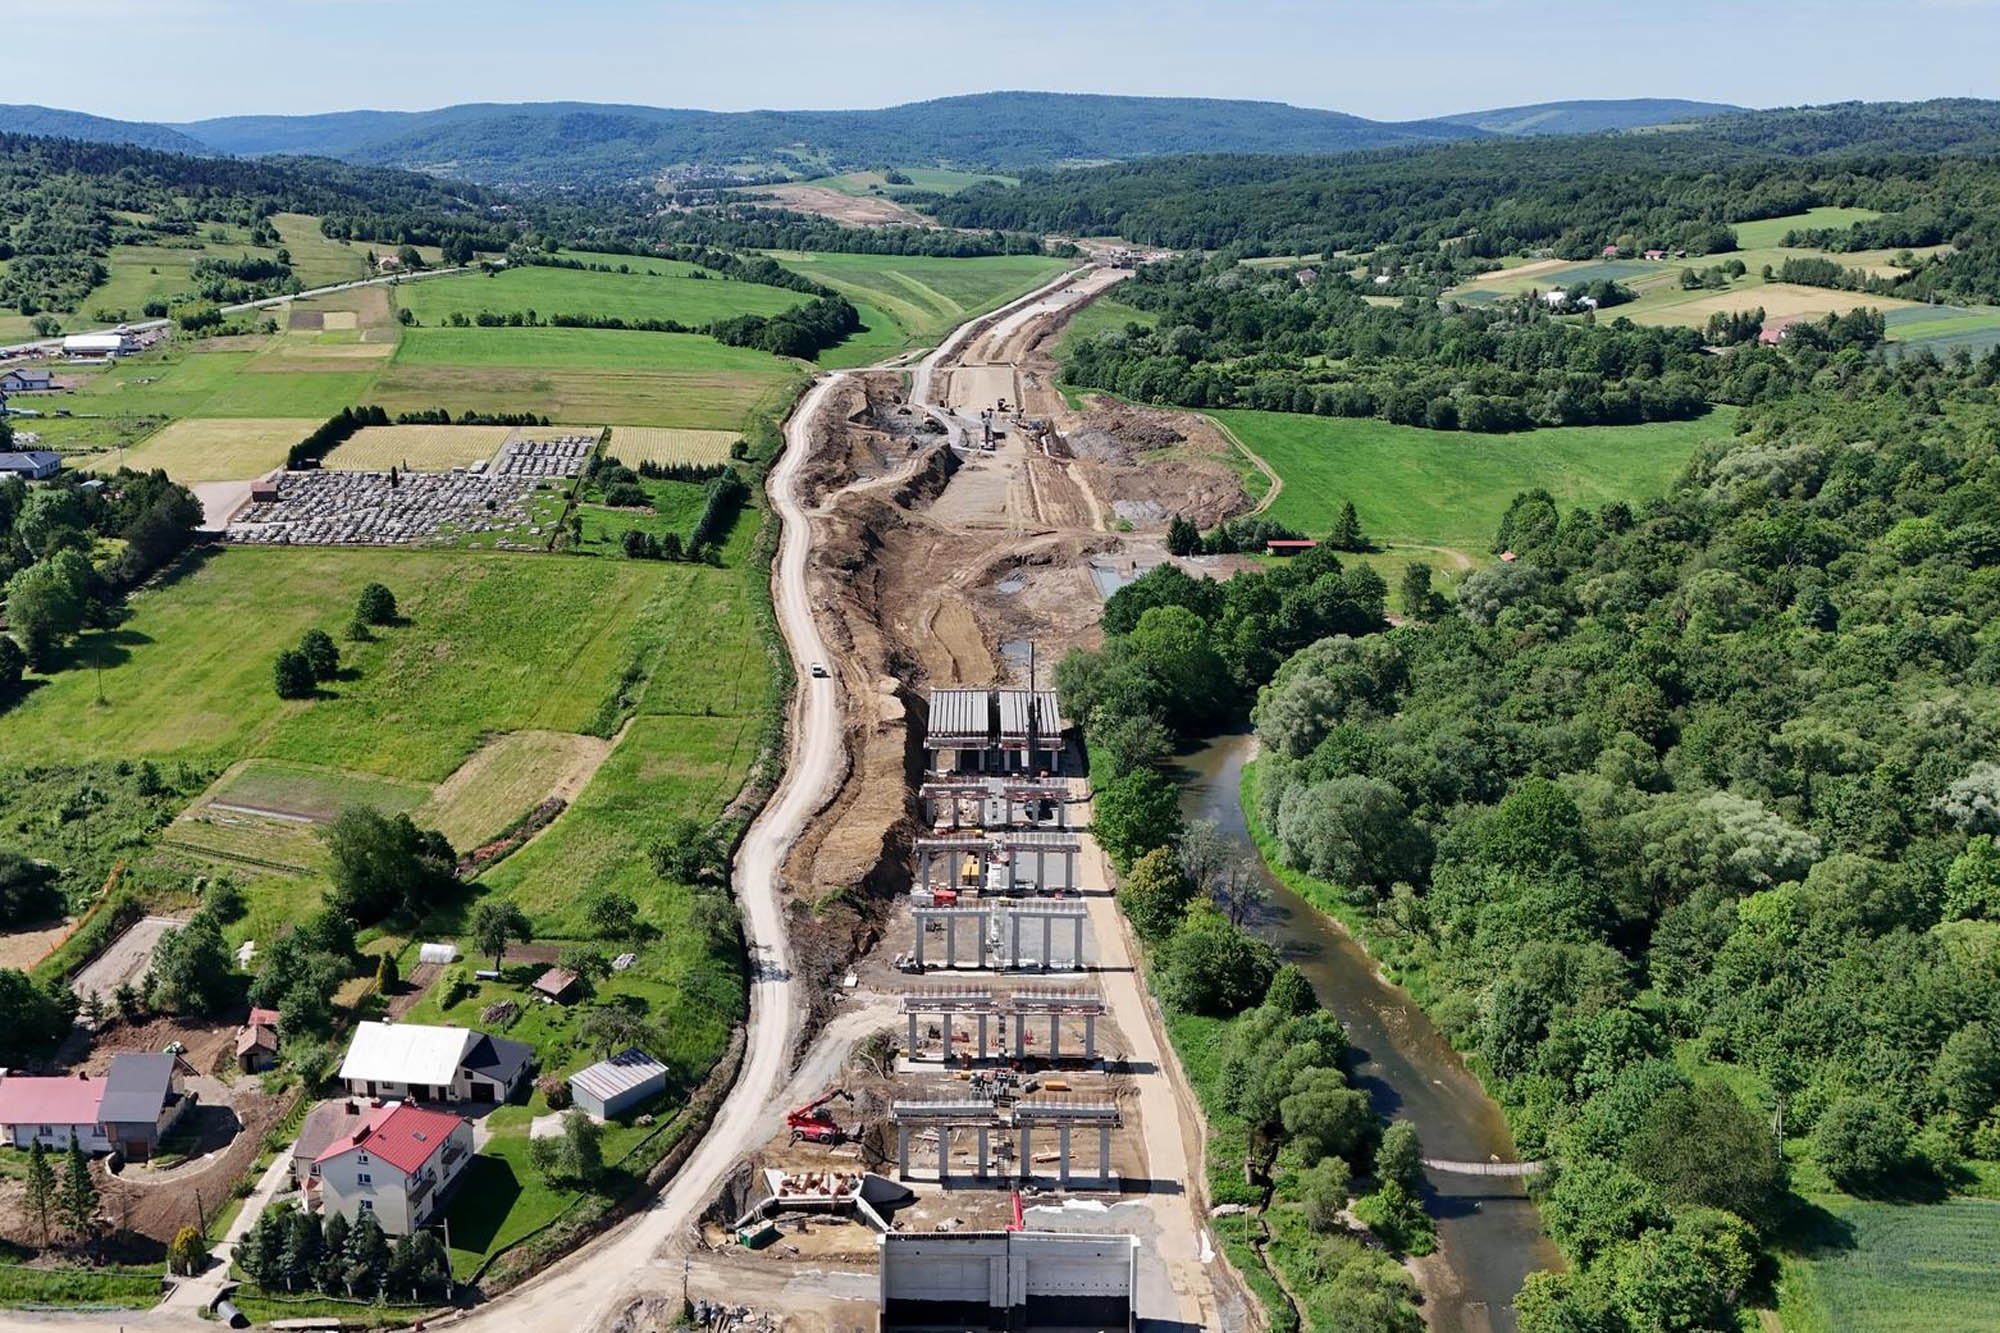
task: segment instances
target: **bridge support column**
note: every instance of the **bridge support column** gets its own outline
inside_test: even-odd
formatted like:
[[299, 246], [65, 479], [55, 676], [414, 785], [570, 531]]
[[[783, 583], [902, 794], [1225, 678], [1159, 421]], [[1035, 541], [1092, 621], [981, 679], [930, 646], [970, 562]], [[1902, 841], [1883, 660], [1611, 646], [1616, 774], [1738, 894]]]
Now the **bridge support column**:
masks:
[[1072, 1172], [1071, 1151], [1071, 1123], [1065, 1119], [1058, 1124], [1059, 1136], [1059, 1183], [1066, 1188], [1070, 1185]]
[[912, 1060], [916, 1060], [919, 1055], [919, 1015], [913, 1012], [908, 1015], [907, 1030], [907, 1057]]
[[898, 1179], [907, 1180], [909, 1176], [909, 1129], [907, 1125], [899, 1123], [897, 1127], [898, 1153]]

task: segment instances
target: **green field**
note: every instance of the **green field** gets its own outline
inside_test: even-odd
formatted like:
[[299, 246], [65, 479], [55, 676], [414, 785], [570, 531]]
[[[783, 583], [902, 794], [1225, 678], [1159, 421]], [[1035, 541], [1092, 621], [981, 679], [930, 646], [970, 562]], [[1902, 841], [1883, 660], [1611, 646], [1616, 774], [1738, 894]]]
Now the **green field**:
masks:
[[1324, 535], [1346, 500], [1355, 502], [1368, 535], [1383, 542], [1434, 544], [1470, 554], [1487, 548], [1507, 503], [1520, 490], [1543, 486], [1564, 506], [1656, 494], [1684, 467], [1699, 444], [1731, 434], [1736, 412], [1721, 406], [1700, 420], [1618, 427], [1568, 427], [1501, 435], [1433, 431], [1367, 419], [1337, 419], [1271, 412], [1225, 411], [1214, 413], [1246, 446], [1274, 466], [1286, 484], [1269, 515], [1311, 534]]
[[[456, 276], [398, 285], [395, 300], [425, 325], [440, 325], [454, 313], [471, 318], [483, 311], [498, 314], [535, 310], [539, 315], [580, 314], [636, 320], [673, 320], [691, 327], [742, 314], [772, 315], [794, 308], [808, 298], [802, 293], [719, 277], [654, 276], [649, 272], [622, 274], [524, 265], [490, 274]], [[667, 261], [640, 261], [645, 268], [664, 267]]]
[[1018, 184], [1018, 178], [991, 173], [974, 173], [935, 167], [902, 167], [896, 169], [909, 178], [907, 184], [888, 185], [882, 170], [856, 171], [804, 180], [798, 184], [822, 187], [855, 197], [878, 193], [894, 198], [898, 192], [918, 191], [951, 194], [983, 182], [996, 182], [1006, 185]]
[[632, 509], [613, 509], [601, 504], [583, 503], [578, 510], [584, 523], [580, 551], [611, 556], [619, 555], [624, 532], [635, 529], [649, 533], [656, 539], [672, 532], [685, 542], [706, 504], [706, 483], [642, 479], [640, 484], [650, 497], [653, 513]]
[[392, 362], [396, 366], [448, 365], [458, 367], [515, 366], [551, 370], [614, 369], [777, 374], [783, 363], [771, 355], [753, 349], [727, 346], [704, 335], [572, 328], [416, 328], [405, 331]]
[[1779, 246], [1788, 232], [1802, 228], [1846, 228], [1857, 222], [1871, 220], [1882, 216], [1878, 211], [1863, 208], [1824, 206], [1810, 209], [1802, 213], [1742, 222], [1732, 223], [1740, 250]]
[[1786, 1256], [1781, 1270], [1779, 1315], [1785, 1328], [1800, 1333], [1837, 1333], [1863, 1328], [1874, 1333], [1926, 1333], [1930, 1330], [2000, 1330], [2000, 1203], [1970, 1198], [1923, 1205], [1864, 1201], [1841, 1195], [1811, 1196], [1810, 1201], [1826, 1213], [1822, 1230], [1829, 1242], [1806, 1257]]
[[1087, 341], [1103, 333], [1122, 331], [1129, 322], [1150, 328], [1158, 323], [1158, 315], [1127, 304], [1107, 295], [1088, 304], [1069, 321], [1056, 348], [1057, 355], [1061, 356], [1072, 344]]
[[[432, 783], [446, 777], [490, 732], [523, 729], [585, 731], [633, 655], [655, 650], [676, 616], [692, 614], [693, 588], [734, 577], [693, 567], [641, 562], [379, 550], [241, 548], [221, 551], [165, 586], [134, 595], [130, 619], [116, 628], [86, 634], [65, 657], [75, 668], [41, 680], [6, 716], [10, 755], [24, 762], [68, 762], [100, 757], [183, 757], [224, 764], [255, 755]], [[390, 585], [409, 624], [382, 630], [373, 643], [342, 644], [343, 660], [357, 676], [334, 681], [320, 699], [285, 703], [271, 689], [271, 661], [313, 625], [340, 634], [360, 587], [373, 579]], [[101, 705], [92, 664], [103, 661]]]
[[1069, 267], [1068, 261], [1046, 256], [998, 256], [967, 259], [773, 251], [786, 266], [834, 288], [860, 306], [869, 306], [902, 327], [904, 346], [931, 341], [966, 318], [987, 311], [1045, 283]]

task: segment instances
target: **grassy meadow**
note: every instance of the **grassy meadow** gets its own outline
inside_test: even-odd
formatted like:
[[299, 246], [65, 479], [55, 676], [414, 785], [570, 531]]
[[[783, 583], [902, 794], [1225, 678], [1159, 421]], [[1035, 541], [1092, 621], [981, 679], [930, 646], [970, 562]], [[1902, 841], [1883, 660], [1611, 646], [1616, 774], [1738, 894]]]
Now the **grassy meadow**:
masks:
[[543, 317], [559, 314], [587, 314], [631, 320], [674, 320], [691, 327], [741, 314], [773, 315], [795, 307], [807, 299], [802, 293], [723, 278], [684, 264], [672, 266], [681, 272], [662, 271], [670, 262], [640, 260], [646, 271], [622, 274], [539, 266], [514, 267], [490, 274], [470, 274], [399, 285], [394, 292], [398, 305], [412, 313], [423, 326], [440, 325], [455, 313], [471, 318], [482, 312], [504, 314], [533, 310]]
[[1698, 444], [1730, 434], [1736, 415], [1724, 406], [1695, 421], [1623, 426], [1557, 428], [1499, 435], [1427, 430], [1368, 419], [1348, 419], [1238, 410], [1213, 413], [1246, 447], [1273, 465], [1285, 483], [1269, 514], [1311, 534], [1324, 535], [1344, 502], [1352, 499], [1371, 538], [1401, 544], [1430, 544], [1469, 554], [1485, 550], [1508, 503], [1518, 491], [1543, 486], [1563, 505], [1594, 504], [1657, 493], [1685, 466]]
[[[1040, 255], [986, 257], [967, 259], [880, 255], [788, 252], [773, 252], [789, 268], [835, 288], [857, 305], [882, 314], [901, 328], [903, 347], [930, 341], [967, 318], [996, 307], [1048, 281], [1070, 266], [1068, 261]], [[885, 337], [874, 344], [892, 351]]]

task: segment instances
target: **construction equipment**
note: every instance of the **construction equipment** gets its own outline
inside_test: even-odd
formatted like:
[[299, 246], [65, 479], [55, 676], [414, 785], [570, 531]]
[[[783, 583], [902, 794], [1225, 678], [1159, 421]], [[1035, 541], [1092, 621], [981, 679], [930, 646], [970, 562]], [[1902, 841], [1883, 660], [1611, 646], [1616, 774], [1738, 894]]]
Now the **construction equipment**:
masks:
[[836, 1088], [816, 1099], [787, 1113], [786, 1120], [793, 1142], [807, 1141], [825, 1145], [834, 1145], [844, 1142], [849, 1136], [848, 1132], [838, 1125], [827, 1107], [837, 1099], [852, 1104], [853, 1096], [844, 1089]]

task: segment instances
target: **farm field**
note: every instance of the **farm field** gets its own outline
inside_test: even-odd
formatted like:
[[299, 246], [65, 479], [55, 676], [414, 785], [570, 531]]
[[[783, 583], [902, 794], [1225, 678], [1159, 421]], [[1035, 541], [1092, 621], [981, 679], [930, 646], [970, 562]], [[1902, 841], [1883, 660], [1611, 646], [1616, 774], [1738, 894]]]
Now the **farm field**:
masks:
[[1887, 313], [1888, 338], [1892, 355], [1898, 348], [1907, 351], [1925, 347], [1942, 356], [1962, 347], [1975, 354], [1982, 354], [2000, 345], [2000, 307], [1906, 306]]
[[1431, 544], [1470, 554], [1486, 550], [1508, 501], [1520, 490], [1543, 486], [1563, 505], [1594, 504], [1655, 493], [1681, 471], [1699, 444], [1731, 434], [1736, 411], [1721, 406], [1699, 420], [1618, 427], [1567, 427], [1500, 435], [1432, 431], [1367, 419], [1341, 419], [1241, 410], [1213, 412], [1248, 448], [1272, 464], [1286, 483], [1269, 516], [1317, 536], [1327, 531], [1344, 500], [1356, 503], [1365, 531], [1376, 540], [1399, 544]]
[[413, 816], [420, 825], [442, 831], [455, 848], [471, 849], [496, 836], [512, 821], [554, 793], [572, 797], [608, 753], [612, 744], [607, 739], [562, 732], [528, 730], [505, 733], [486, 744], [424, 798]]
[[1877, 211], [1855, 207], [1821, 206], [1800, 213], [1734, 223], [1739, 248], [1746, 249], [1780, 245], [1785, 235], [1794, 229], [1813, 228], [1846, 228], [1857, 222], [1872, 220], [1882, 215]]
[[1812, 1196], [1811, 1201], [1828, 1214], [1840, 1241], [1807, 1257], [1786, 1256], [1781, 1267], [1779, 1316], [1785, 1328], [1796, 1333], [1826, 1333], [1863, 1328], [1881, 1333], [1915, 1333], [1936, 1329], [1974, 1330], [2000, 1328], [2000, 1264], [1994, 1261], [2000, 1244], [2000, 1201], [1955, 1198], [1941, 1203], [1919, 1205], [1864, 1201], [1841, 1195]]
[[989, 181], [1011, 186], [1018, 183], [1018, 178], [991, 173], [973, 173], [934, 167], [902, 167], [894, 168], [909, 179], [907, 184], [889, 185], [882, 170], [856, 171], [804, 180], [796, 184], [822, 187], [855, 197], [880, 192], [894, 197], [896, 191], [920, 191], [942, 193], [955, 193], [976, 184]]
[[651, 272], [668, 261], [639, 260], [645, 271], [623, 274], [528, 265], [489, 274], [471, 274], [398, 285], [394, 300], [426, 326], [442, 325], [454, 313], [471, 319], [483, 311], [498, 314], [533, 310], [543, 317], [559, 314], [586, 314], [630, 320], [673, 320], [692, 327], [741, 314], [775, 315], [809, 300], [804, 293], [728, 279], [687, 265], [675, 266], [687, 272], [703, 272], [703, 278]]
[[640, 426], [614, 426], [607, 451], [629, 466], [636, 468], [640, 462], [710, 464], [728, 462], [730, 447], [742, 438], [740, 432], [725, 430], [701, 430]]
[[284, 466], [289, 448], [302, 440], [320, 424], [320, 418], [191, 418], [174, 421], [132, 448], [99, 454], [89, 464], [94, 470], [113, 471], [122, 466], [141, 471], [163, 468], [171, 479], [184, 484], [252, 478]]
[[[217, 552], [164, 585], [133, 596], [131, 619], [115, 629], [86, 633], [66, 658], [74, 666], [103, 662], [101, 706], [93, 671], [73, 668], [42, 680], [7, 715], [10, 754], [21, 762], [72, 762], [104, 756], [196, 759], [221, 765], [254, 755], [434, 784], [449, 775], [489, 732], [525, 729], [587, 731], [628, 663], [653, 659], [670, 625], [685, 627], [700, 610], [687, 595], [703, 570], [654, 564], [421, 551], [243, 548]], [[271, 688], [271, 660], [310, 626], [340, 632], [360, 587], [373, 579], [390, 585], [409, 624], [384, 628], [371, 643], [342, 644], [343, 663], [354, 672], [311, 701], [281, 702]]]
[[1768, 320], [1790, 317], [1816, 318], [1864, 307], [1888, 312], [1917, 304], [1900, 298], [1775, 282], [1739, 285], [1729, 291], [1681, 291], [1676, 284], [1671, 295], [1654, 302], [1645, 299], [1617, 308], [1615, 313], [1641, 324], [1705, 325], [1711, 315], [1763, 308]]
[[504, 426], [389, 425], [365, 427], [327, 454], [322, 466], [339, 470], [385, 470], [393, 466], [413, 471], [438, 472], [492, 458], [512, 430]]
[[1068, 267], [1067, 261], [1040, 255], [983, 257], [968, 259], [779, 251], [771, 253], [788, 267], [836, 289], [859, 306], [866, 304], [901, 326], [905, 346], [929, 340], [970, 315], [986, 311], [1049, 280]]
[[785, 363], [767, 353], [748, 348], [730, 347], [703, 335], [572, 328], [418, 328], [406, 330], [392, 362], [397, 366], [517, 366], [548, 370], [646, 370], [691, 372], [768, 373]]

